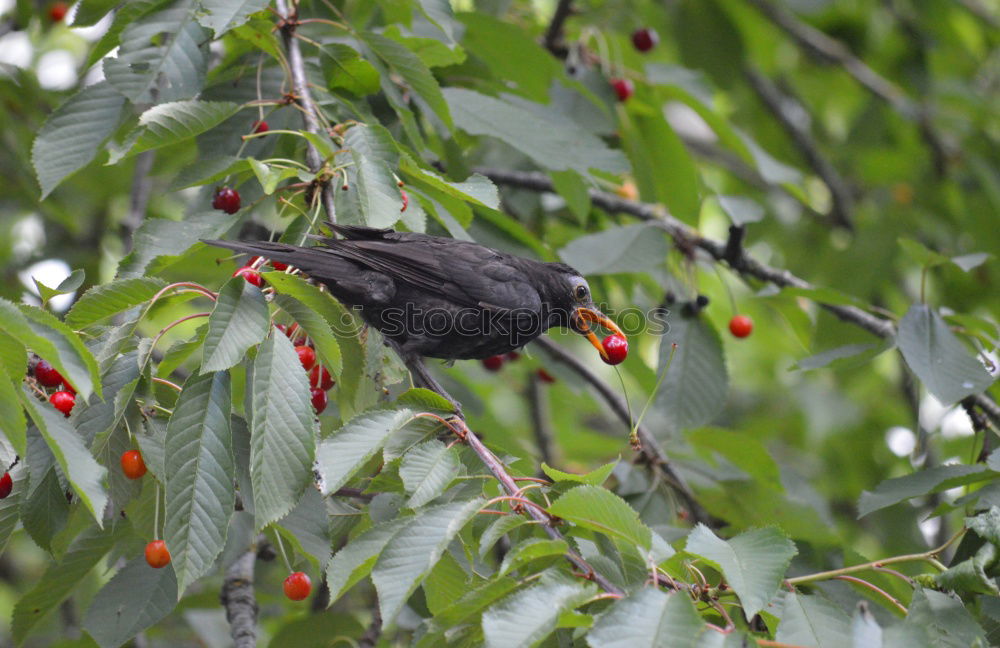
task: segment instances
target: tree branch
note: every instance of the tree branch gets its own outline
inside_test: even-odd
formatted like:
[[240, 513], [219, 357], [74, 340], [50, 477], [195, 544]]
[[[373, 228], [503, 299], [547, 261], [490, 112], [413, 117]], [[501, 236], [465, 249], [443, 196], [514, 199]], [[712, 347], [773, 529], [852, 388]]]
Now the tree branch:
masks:
[[[830, 221], [835, 225], [849, 230], [853, 229], [852, 215], [853, 201], [850, 189], [840, 174], [822, 153], [806, 127], [794, 120], [789, 113], [793, 100], [781, 92], [775, 84], [752, 65], [745, 65], [744, 73], [750, 85], [764, 104], [771, 112], [789, 135], [792, 141], [807, 162], [825, 183], [830, 191], [832, 202], [830, 213]], [[796, 103], [800, 109], [805, 110], [800, 104]]]
[[377, 645], [382, 629], [382, 620], [379, 607], [377, 600], [372, 606], [372, 620], [368, 627], [360, 638], [357, 644], [358, 648], [373, 648]]
[[850, 51], [845, 45], [798, 19], [791, 13], [767, 0], [747, 0], [753, 5], [769, 20], [787, 34], [806, 52], [820, 62], [840, 66], [853, 78], [875, 96], [888, 104], [901, 115], [916, 122], [925, 140], [931, 149], [936, 171], [940, 174], [944, 173], [947, 160], [950, 156], [949, 147], [933, 126], [927, 106], [913, 100], [898, 86], [880, 75]]
[[544, 384], [537, 374], [533, 372], [529, 378], [527, 393], [534, 435], [539, 449], [539, 455], [543, 462], [551, 465], [553, 454], [553, 436], [549, 419], [548, 402]]
[[573, 12], [572, 7], [572, 0], [559, 0], [554, 13], [543, 38], [543, 45], [547, 49], [554, 55], [561, 58], [565, 56], [567, 49], [564, 40], [564, 28], [565, 22]]
[[235, 648], [254, 648], [256, 644], [256, 622], [259, 609], [255, 598], [253, 583], [255, 563], [257, 555], [256, 547], [251, 547], [249, 551], [242, 554], [227, 568], [224, 583], [220, 595], [220, 599], [226, 611], [226, 617], [231, 627], [231, 635]]
[[[308, 132], [318, 135], [323, 132], [318, 116], [318, 109], [311, 95], [299, 42], [294, 36], [298, 23], [297, 10], [290, 10], [286, 0], [276, 0], [276, 8], [283, 20], [279, 23], [291, 73], [293, 90], [302, 113], [305, 128]], [[336, 214], [333, 189], [331, 182], [327, 180], [321, 183], [320, 187], [322, 203], [328, 219], [332, 222], [336, 222]], [[311, 142], [307, 142], [306, 157], [308, 165], [313, 172], [317, 172], [322, 168], [324, 161], [318, 150]]]
[[[625, 213], [657, 224], [681, 245], [700, 249], [716, 262], [724, 262], [726, 258], [726, 243], [702, 236], [697, 231], [673, 217], [661, 206], [627, 200], [602, 191], [590, 190], [589, 194], [593, 205], [613, 213]], [[873, 315], [858, 307], [824, 303], [814, 298], [816, 303], [842, 320], [855, 325], [883, 339], [895, 338], [896, 328], [893, 322]], [[744, 277], [750, 277], [781, 287], [793, 287], [812, 290], [816, 287], [787, 270], [765, 264], [747, 255], [743, 255], [741, 265], [732, 269]], [[481, 167], [474, 170], [499, 184], [540, 191], [555, 192], [552, 182], [544, 174], [536, 172], [513, 171]], [[995, 424], [1000, 425], [1000, 406], [985, 393], [969, 397], [971, 401], [993, 420]]]

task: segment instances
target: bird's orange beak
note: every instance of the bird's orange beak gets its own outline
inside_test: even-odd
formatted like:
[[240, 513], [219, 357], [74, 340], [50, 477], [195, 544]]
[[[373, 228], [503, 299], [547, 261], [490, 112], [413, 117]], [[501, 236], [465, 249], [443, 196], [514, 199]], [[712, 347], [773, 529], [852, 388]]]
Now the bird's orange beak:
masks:
[[576, 319], [576, 324], [580, 331], [597, 350], [606, 361], [608, 356], [601, 341], [597, 336], [590, 328], [589, 324], [594, 323], [624, 338], [625, 336], [618, 326], [609, 318], [598, 310], [585, 307], [579, 307], [573, 312]]

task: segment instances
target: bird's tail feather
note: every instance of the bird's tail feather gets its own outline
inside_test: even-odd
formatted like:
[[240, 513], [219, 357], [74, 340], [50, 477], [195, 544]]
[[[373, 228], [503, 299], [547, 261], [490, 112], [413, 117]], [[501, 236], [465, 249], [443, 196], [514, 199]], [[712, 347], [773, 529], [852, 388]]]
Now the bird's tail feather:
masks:
[[322, 277], [334, 278], [350, 272], [354, 266], [327, 247], [302, 247], [281, 243], [262, 241], [237, 241], [207, 240], [203, 239], [203, 243], [232, 250], [236, 252], [262, 256], [273, 261], [285, 263], [301, 269], [307, 274]]

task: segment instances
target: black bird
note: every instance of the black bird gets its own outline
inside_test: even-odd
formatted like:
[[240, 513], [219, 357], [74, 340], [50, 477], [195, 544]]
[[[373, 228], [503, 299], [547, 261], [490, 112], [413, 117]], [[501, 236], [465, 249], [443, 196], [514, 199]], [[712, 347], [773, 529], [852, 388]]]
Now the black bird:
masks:
[[320, 241], [318, 246], [306, 247], [263, 241], [232, 242], [207, 239], [208, 244], [292, 265], [329, 290], [340, 302], [357, 309], [364, 321], [381, 332], [407, 363], [422, 356], [452, 360], [485, 358], [520, 348], [553, 326], [566, 327], [586, 336], [604, 358], [607, 353], [589, 325], [593, 322], [621, 335], [619, 328], [595, 307], [587, 281], [573, 268], [563, 263], [546, 263], [512, 255], [468, 241], [382, 229], [330, 224], [331, 229], [345, 238], [311, 237]]

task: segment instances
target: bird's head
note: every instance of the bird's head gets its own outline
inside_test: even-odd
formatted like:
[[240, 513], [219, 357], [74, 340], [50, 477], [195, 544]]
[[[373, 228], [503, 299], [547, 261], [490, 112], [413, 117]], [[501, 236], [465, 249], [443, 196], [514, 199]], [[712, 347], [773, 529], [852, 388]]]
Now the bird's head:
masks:
[[596, 307], [587, 280], [571, 267], [561, 263], [548, 263], [554, 271], [554, 284], [548, 292], [549, 300], [553, 310], [551, 314], [554, 325], [567, 326], [575, 332], [585, 336], [598, 351], [603, 358], [607, 359], [607, 354], [600, 340], [593, 330], [591, 325], [598, 325], [625, 338], [623, 333], [616, 324]]

